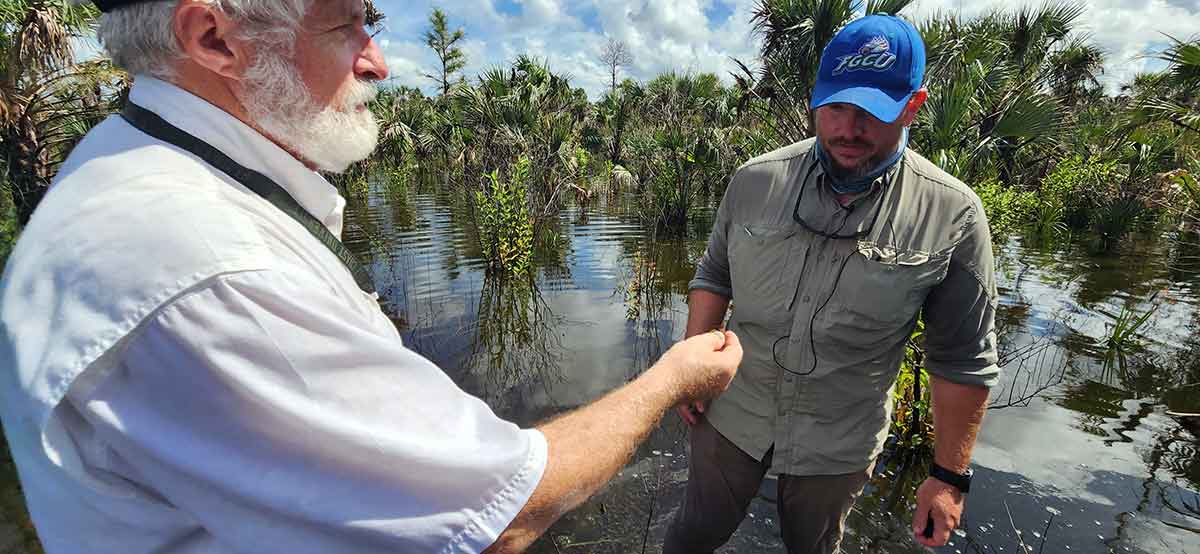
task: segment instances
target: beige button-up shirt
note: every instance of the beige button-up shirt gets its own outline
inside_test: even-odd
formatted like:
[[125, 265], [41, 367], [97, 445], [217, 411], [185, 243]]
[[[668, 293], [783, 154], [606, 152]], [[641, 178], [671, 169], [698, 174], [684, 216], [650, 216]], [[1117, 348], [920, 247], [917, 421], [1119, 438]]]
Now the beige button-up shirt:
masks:
[[730, 327], [741, 339], [747, 354], [729, 390], [711, 405], [706, 417], [725, 437], [759, 460], [774, 446], [772, 472], [796, 475], [826, 475], [864, 470], [883, 448], [892, 411], [891, 394], [904, 353], [904, 346], [922, 312], [926, 326], [927, 371], [951, 382], [989, 387], [998, 380], [994, 314], [997, 300], [990, 235], [980, 200], [967, 186], [911, 150], [864, 195], [845, 208], [831, 191], [810, 139], [751, 160], [736, 172], [718, 211], [709, 245], [688, 288], [707, 290], [733, 299]]

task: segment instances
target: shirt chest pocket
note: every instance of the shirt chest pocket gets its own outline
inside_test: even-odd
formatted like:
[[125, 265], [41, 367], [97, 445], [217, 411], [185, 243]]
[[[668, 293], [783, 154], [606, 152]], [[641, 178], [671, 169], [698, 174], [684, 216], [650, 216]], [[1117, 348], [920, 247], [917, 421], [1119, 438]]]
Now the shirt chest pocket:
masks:
[[885, 330], [906, 324], [913, 320], [932, 287], [944, 279], [948, 270], [949, 255], [935, 256], [914, 252], [883, 252], [871, 247], [860, 247], [847, 261], [828, 318], [837, 325], [856, 328], [862, 331]]
[[786, 323], [789, 319], [791, 301], [796, 291], [796, 280], [787, 278], [790, 257], [793, 249], [793, 237], [797, 234], [794, 226], [748, 225], [737, 225], [730, 230], [729, 247], [730, 276], [732, 283], [734, 308], [740, 321], [766, 326], [776, 326]]

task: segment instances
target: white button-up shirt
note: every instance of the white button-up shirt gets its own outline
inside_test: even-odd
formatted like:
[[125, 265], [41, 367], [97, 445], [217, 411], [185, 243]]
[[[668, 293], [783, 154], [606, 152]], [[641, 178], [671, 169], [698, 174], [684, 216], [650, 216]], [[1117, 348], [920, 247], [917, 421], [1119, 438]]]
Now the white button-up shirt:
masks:
[[[403, 346], [396, 329], [335, 256], [289, 216], [191, 154], [148, 137], [116, 116], [96, 127], [73, 152], [12, 253], [0, 285], [0, 412], [33, 518], [48, 553], [224, 553], [477, 552], [488, 547], [520, 511], [541, 479], [548, 453], [544, 436], [499, 419], [483, 402], [463, 392], [436, 366]], [[169, 83], [138, 76], [130, 99], [275, 181], [337, 236], [341, 231], [344, 201], [328, 182], [235, 117]]]

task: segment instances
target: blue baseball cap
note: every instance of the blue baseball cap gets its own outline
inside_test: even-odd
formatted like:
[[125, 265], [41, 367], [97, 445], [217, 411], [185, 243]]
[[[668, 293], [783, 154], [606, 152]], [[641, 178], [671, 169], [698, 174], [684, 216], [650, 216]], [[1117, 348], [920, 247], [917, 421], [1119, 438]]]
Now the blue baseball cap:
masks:
[[911, 97], [922, 85], [926, 59], [925, 44], [914, 26], [903, 19], [888, 15], [871, 15], [854, 20], [843, 28], [824, 49], [812, 97], [811, 109], [815, 109], [831, 103], [849, 103], [857, 106], [883, 122], [891, 123], [897, 120]]

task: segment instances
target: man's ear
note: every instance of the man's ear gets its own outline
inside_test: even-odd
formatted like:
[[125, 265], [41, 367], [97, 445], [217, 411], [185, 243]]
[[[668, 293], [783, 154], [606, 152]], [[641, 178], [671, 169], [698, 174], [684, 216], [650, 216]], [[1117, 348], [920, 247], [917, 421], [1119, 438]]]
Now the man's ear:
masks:
[[250, 59], [246, 44], [234, 38], [235, 23], [210, 3], [202, 0], [183, 0], [176, 9], [174, 20], [174, 30], [176, 38], [186, 57], [192, 62], [218, 75], [232, 79], [240, 79]]
[[923, 88], [914, 92], [901, 115], [901, 120], [904, 126], [910, 126], [916, 118], [917, 114], [927, 99], [928, 95], [927, 90]]

